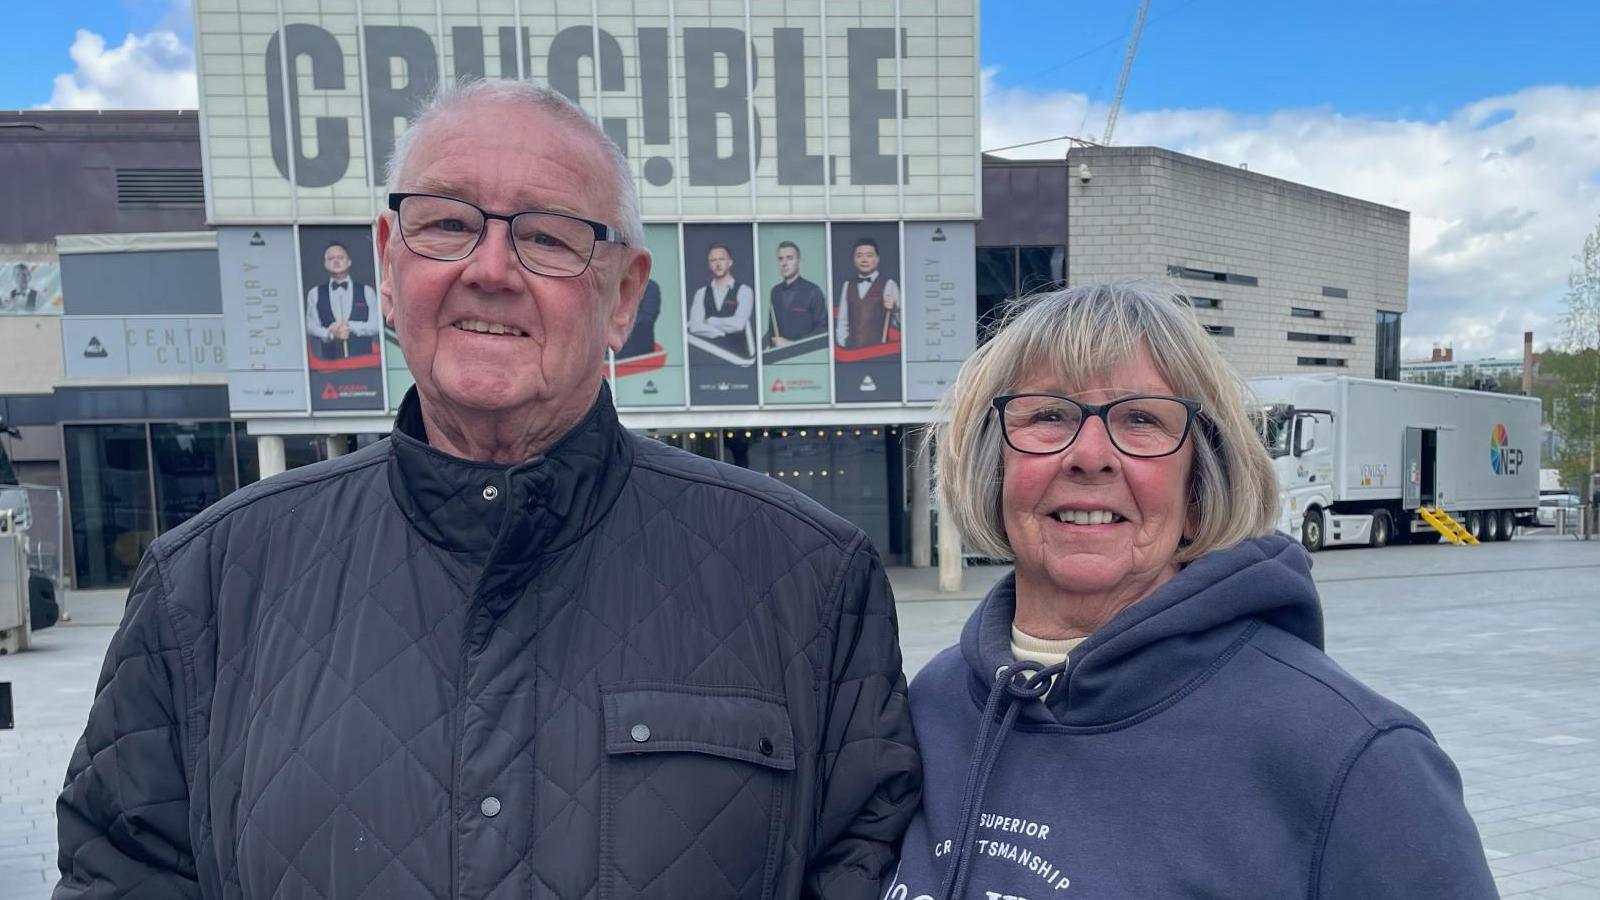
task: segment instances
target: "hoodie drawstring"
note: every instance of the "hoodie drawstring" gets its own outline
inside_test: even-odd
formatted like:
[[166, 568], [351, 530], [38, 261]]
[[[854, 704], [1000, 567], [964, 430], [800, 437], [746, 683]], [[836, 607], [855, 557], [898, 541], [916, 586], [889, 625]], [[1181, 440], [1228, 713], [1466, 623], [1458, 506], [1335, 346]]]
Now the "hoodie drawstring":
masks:
[[[976, 829], [990, 775], [1021, 708], [1020, 700], [1040, 699], [1049, 691], [1054, 677], [1064, 672], [1067, 665], [1065, 661], [1044, 667], [1033, 661], [1019, 661], [1003, 668], [998, 672], [982, 716], [963, 793], [958, 833], [955, 839], [956, 855], [945, 881], [944, 900], [960, 900], [969, 879], [972, 837]], [[991, 746], [990, 735], [1002, 702], [1007, 703], [1004, 715]]]

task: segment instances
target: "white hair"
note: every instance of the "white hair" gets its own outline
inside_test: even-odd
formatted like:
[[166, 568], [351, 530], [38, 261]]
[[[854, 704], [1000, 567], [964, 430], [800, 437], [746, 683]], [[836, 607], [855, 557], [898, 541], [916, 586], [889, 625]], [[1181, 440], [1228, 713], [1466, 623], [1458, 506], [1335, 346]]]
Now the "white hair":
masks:
[[636, 186], [630, 166], [622, 151], [584, 110], [561, 93], [530, 81], [473, 78], [459, 81], [441, 81], [437, 89], [422, 103], [407, 129], [398, 136], [386, 169], [386, 181], [391, 190], [401, 190], [409, 161], [425, 132], [450, 113], [478, 102], [523, 105], [566, 122], [594, 143], [609, 164], [612, 174], [614, 205], [607, 224], [620, 230], [631, 248], [644, 249], [644, 232]]

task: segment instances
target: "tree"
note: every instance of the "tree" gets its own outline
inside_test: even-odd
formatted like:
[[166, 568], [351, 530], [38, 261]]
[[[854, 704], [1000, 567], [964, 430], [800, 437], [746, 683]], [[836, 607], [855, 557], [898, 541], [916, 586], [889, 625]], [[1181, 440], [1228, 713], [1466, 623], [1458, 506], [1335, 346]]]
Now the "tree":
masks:
[[1569, 274], [1569, 288], [1565, 298], [1566, 311], [1561, 318], [1562, 337], [1568, 349], [1600, 348], [1600, 223], [1596, 223], [1596, 229], [1585, 238], [1582, 250], [1574, 259], [1577, 265]]
[[1592, 394], [1595, 366], [1600, 363], [1600, 350], [1587, 349], [1577, 352], [1546, 350], [1542, 355], [1533, 393], [1542, 401], [1544, 418], [1555, 433], [1556, 439], [1552, 455], [1542, 460], [1542, 465], [1560, 469], [1564, 483], [1575, 491], [1586, 487], [1586, 474], [1589, 470], [1589, 437], [1600, 395]]
[[[1569, 385], [1585, 384], [1579, 393], [1587, 395], [1570, 397], [1579, 406], [1588, 405], [1575, 416], [1587, 427], [1585, 431], [1565, 432], [1551, 419], [1571, 456], [1562, 467], [1577, 468], [1581, 461], [1583, 475], [1592, 475], [1596, 468], [1596, 407], [1600, 400], [1600, 221], [1584, 241], [1582, 250], [1575, 258], [1576, 266], [1569, 275], [1569, 287], [1565, 300], [1566, 309], [1562, 319], [1562, 335], [1569, 351], [1593, 357], [1583, 361], [1589, 365], [1586, 379], [1583, 372], [1571, 372]], [[1567, 483], [1581, 485], [1585, 495], [1592, 488], [1587, 477]]]

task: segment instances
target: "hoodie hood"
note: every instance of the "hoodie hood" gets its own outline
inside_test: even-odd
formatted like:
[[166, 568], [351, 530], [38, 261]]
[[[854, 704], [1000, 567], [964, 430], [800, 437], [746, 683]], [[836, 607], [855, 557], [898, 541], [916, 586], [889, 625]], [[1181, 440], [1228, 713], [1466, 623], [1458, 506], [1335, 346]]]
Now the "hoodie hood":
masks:
[[[1019, 718], [1032, 723], [1088, 727], [1117, 725], [1184, 696], [1231, 656], [1265, 621], [1322, 650], [1323, 642], [1322, 612], [1310, 571], [1310, 557], [1299, 543], [1282, 534], [1273, 534], [1210, 553], [1186, 565], [1176, 576], [1114, 617], [1074, 650], [1065, 669], [1040, 703], [1027, 703]], [[970, 684], [974, 702], [982, 708], [999, 670], [1014, 663], [1010, 640], [1015, 610], [1014, 572], [998, 582], [969, 618], [961, 637], [961, 653], [972, 673]]]

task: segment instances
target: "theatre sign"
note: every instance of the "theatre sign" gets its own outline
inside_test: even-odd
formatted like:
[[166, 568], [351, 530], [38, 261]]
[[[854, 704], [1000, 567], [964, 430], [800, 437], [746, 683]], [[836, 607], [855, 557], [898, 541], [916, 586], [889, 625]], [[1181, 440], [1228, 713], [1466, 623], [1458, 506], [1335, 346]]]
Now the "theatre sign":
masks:
[[[259, 411], [392, 409], [407, 381], [401, 356], [389, 340], [330, 343], [314, 319], [343, 300], [325, 297], [324, 253], [351, 243], [347, 233], [309, 233], [308, 227], [366, 225], [383, 207], [385, 166], [412, 110], [443, 78], [520, 77], [546, 83], [583, 105], [625, 151], [635, 173], [657, 272], [647, 306], [659, 309], [654, 335], [639, 335], [638, 356], [616, 359], [611, 372], [621, 406], [727, 406], [926, 402], [970, 348], [970, 339], [950, 336], [952, 318], [971, 321], [971, 222], [979, 217], [977, 0], [194, 0], [209, 215], [222, 232], [239, 227], [237, 260], [223, 252], [225, 306], [245, 315], [251, 273], [264, 267], [302, 272], [272, 334], [304, 331], [269, 394], [240, 388], [234, 398]], [[732, 279], [750, 295], [710, 284], [706, 245], [728, 244]], [[715, 330], [695, 311], [724, 313], [748, 303], [743, 334]], [[286, 351], [282, 344], [229, 362], [241, 382]], [[345, 248], [357, 295], [372, 279], [369, 250]], [[293, 245], [264, 262], [262, 241], [281, 225], [294, 225]], [[818, 288], [828, 309], [808, 319], [810, 293], [793, 288], [795, 267]], [[745, 227], [742, 232], [684, 233], [690, 225]], [[312, 371], [300, 392], [286, 388], [301, 365]], [[861, 240], [876, 245], [872, 260], [855, 259]], [[837, 323], [853, 302], [856, 333]], [[867, 279], [871, 265], [884, 268], [882, 280]]]

